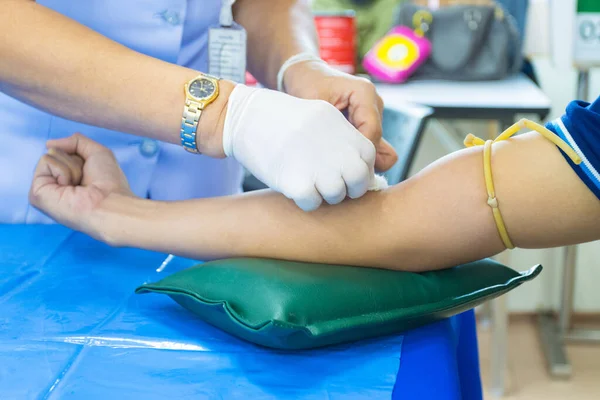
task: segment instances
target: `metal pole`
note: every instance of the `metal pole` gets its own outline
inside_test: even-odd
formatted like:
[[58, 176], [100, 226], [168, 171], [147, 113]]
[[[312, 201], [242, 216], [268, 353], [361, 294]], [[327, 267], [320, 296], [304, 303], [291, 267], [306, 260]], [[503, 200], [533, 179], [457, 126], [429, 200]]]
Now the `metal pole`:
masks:
[[[490, 373], [490, 391], [493, 396], [497, 398], [503, 397], [506, 392], [506, 375], [508, 356], [508, 321], [507, 296], [503, 295], [491, 301], [492, 313], [492, 341]], [[497, 256], [496, 259], [506, 265], [509, 258], [508, 251]]]
[[571, 328], [571, 315], [573, 308], [573, 299], [575, 279], [575, 271], [577, 247], [575, 246], [569, 246], [565, 248], [564, 260], [564, 264], [561, 300], [561, 304], [559, 312], [559, 322], [558, 326], [561, 339], [565, 337]]
[[578, 74], [577, 97], [578, 100], [589, 101], [589, 70], [580, 70]]

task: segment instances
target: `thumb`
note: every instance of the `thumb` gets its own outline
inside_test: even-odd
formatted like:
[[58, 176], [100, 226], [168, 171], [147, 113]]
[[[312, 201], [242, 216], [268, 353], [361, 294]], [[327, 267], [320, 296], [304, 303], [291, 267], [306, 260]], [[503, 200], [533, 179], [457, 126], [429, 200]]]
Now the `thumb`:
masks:
[[382, 138], [376, 146], [376, 155], [375, 166], [376, 170], [381, 171], [386, 171], [390, 169], [398, 160], [398, 155], [394, 148], [391, 145], [391, 144]]

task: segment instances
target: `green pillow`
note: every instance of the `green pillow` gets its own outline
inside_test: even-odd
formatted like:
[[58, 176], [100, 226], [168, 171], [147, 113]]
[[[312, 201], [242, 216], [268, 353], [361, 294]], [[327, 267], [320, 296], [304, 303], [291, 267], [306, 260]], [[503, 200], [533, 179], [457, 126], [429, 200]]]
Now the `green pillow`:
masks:
[[150, 292], [166, 294], [205, 321], [235, 336], [263, 346], [286, 349], [306, 349], [401, 332], [454, 315], [507, 292], [538, 275], [542, 269], [539, 265], [521, 274], [494, 261], [488, 259], [434, 272], [416, 273], [367, 268], [304, 263], [265, 259], [238, 258], [208, 262], [173, 274], [156, 283], [143, 285], [135, 290], [137, 294]]

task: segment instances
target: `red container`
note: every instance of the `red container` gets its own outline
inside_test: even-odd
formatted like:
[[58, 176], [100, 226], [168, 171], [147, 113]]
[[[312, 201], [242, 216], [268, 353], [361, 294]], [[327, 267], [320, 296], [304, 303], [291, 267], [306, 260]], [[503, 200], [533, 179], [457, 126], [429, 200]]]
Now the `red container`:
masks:
[[319, 38], [320, 52], [320, 57], [333, 67], [353, 75], [356, 71], [356, 61], [357, 57], [356, 44], [356, 32], [355, 13], [351, 10], [347, 11], [315, 14], [315, 22]]

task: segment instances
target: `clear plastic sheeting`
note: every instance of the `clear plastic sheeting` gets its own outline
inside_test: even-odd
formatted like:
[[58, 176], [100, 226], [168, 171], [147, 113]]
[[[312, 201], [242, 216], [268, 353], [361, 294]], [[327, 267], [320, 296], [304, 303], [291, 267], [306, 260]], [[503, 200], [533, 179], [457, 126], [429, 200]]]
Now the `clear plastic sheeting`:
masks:
[[0, 399], [224, 399], [388, 399], [393, 398], [481, 399], [473, 314], [468, 313], [410, 332], [406, 336], [389, 337], [309, 351], [278, 351], [259, 347], [235, 338], [203, 322], [165, 296], [135, 296], [135, 287], [198, 263], [176, 257], [160, 272], [156, 271], [167, 255], [134, 249], [111, 248], [88, 237], [59, 226], [0, 226]]

